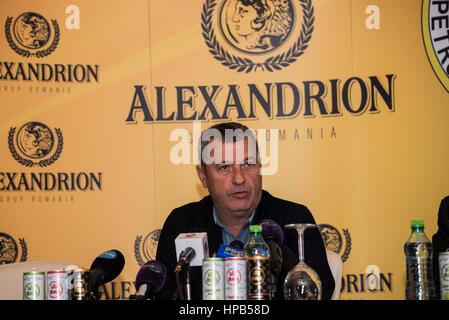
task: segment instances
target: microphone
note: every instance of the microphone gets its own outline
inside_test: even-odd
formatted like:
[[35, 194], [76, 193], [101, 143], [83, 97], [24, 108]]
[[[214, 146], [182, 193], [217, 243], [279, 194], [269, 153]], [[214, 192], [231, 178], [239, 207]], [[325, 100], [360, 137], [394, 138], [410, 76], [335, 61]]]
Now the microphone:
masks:
[[[206, 232], [202, 232], [198, 233], [180, 233], [175, 240], [176, 254], [179, 258], [175, 268], [175, 274], [178, 296], [183, 300], [191, 300], [191, 290], [189, 266], [202, 266], [203, 260], [204, 258], [209, 256], [209, 250]], [[185, 268], [185, 281], [184, 279], [185, 297], [182, 288], [182, 282], [180, 278], [180, 274], [184, 266], [188, 266]]]
[[161, 262], [154, 260], [146, 262], [139, 271], [136, 276], [136, 300], [145, 300], [149, 299], [152, 300], [155, 294], [156, 294], [162, 289], [164, 285], [166, 280], [167, 272], [166, 268]]
[[123, 255], [120, 251], [116, 250], [109, 250], [99, 255], [93, 262], [90, 268], [89, 281], [89, 290], [93, 299], [98, 301], [101, 297], [101, 293], [99, 291], [100, 286], [113, 280], [120, 274], [124, 267], [125, 263], [125, 259]]
[[243, 244], [242, 242], [238, 240], [233, 240], [229, 245], [221, 244], [216, 253], [216, 257], [220, 258], [237, 257], [243, 257]]
[[277, 280], [281, 273], [282, 269], [283, 261], [283, 257], [282, 246], [284, 239], [284, 234], [282, 229], [279, 224], [272, 220], [265, 219], [259, 222], [262, 227], [262, 235], [266, 242], [269, 248], [271, 255], [271, 261], [272, 287], [272, 294], [275, 294], [277, 284]]
[[209, 257], [209, 251], [206, 232], [202, 232], [200, 233], [183, 233], [179, 234], [175, 240], [176, 254], [178, 258], [178, 264], [181, 268], [184, 265], [188, 264], [191, 266], [202, 266], [203, 260], [205, 257]]
[[283, 230], [280, 226], [279, 224], [272, 220], [268, 219], [265, 219], [259, 222], [259, 224], [262, 225], [262, 236], [266, 241], [270, 241], [272, 240], [276, 242], [279, 246], [283, 245], [284, 238], [284, 234]]
[[262, 235], [265, 240], [270, 248], [271, 258], [271, 270], [276, 279], [280, 275], [282, 267], [283, 259], [282, 252], [281, 248], [283, 243], [284, 238], [284, 234], [282, 228], [275, 222], [272, 220], [266, 219], [259, 222], [262, 227]]
[[178, 261], [176, 265], [175, 271], [178, 272], [179, 272], [182, 267], [182, 266], [190, 264], [190, 262], [194, 259], [196, 255], [196, 250], [191, 247], [187, 247], [180, 253]]
[[241, 250], [243, 250], [244, 246], [244, 243], [238, 240], [233, 240], [235, 241], [232, 241], [229, 245], [234, 248]]

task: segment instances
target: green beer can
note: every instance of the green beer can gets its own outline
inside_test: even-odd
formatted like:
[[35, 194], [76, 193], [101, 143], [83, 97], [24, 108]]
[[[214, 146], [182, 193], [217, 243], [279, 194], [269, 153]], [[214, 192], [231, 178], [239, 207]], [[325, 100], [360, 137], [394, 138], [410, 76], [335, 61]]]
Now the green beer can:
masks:
[[23, 275], [23, 300], [45, 300], [45, 273], [43, 272], [31, 271], [33, 272], [25, 272]]

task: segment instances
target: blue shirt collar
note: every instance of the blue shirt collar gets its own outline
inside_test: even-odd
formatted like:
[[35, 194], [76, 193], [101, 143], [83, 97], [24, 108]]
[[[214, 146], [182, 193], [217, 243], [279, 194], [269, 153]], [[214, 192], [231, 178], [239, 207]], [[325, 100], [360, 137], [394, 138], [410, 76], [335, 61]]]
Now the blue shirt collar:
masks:
[[235, 238], [232, 234], [221, 221], [215, 208], [214, 206], [213, 208], [213, 216], [215, 224], [221, 227], [222, 231], [223, 243], [227, 245], [229, 245], [232, 241], [237, 240], [241, 241], [244, 245], [247, 242], [249, 234], [249, 227], [254, 217], [256, 209], [255, 211], [254, 209], [251, 215], [242, 229], [239, 235]]

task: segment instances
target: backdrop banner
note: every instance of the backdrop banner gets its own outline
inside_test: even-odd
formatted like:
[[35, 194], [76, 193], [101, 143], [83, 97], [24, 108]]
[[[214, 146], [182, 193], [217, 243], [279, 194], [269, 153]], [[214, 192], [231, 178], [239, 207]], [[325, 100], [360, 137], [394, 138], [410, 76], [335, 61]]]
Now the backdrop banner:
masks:
[[449, 116], [449, 6], [444, 1], [418, 0], [194, 0], [186, 1], [132, 0], [21, 1], [3, 0], [0, 6], [0, 264], [23, 261], [58, 260], [88, 268], [96, 256], [109, 249], [119, 249], [126, 257], [126, 267], [118, 278], [102, 288], [105, 299], [126, 299], [135, 292], [134, 283], [139, 266], [155, 257], [160, 231], [170, 210], [208, 195], [195, 173], [199, 132], [219, 122], [238, 121], [255, 130], [261, 147], [263, 164], [263, 187], [275, 196], [306, 205], [315, 216], [327, 248], [340, 254], [344, 263], [341, 299], [405, 299], [405, 259], [403, 246], [410, 232], [410, 219], [424, 219], [428, 238], [436, 232], [438, 204], [449, 192], [447, 120]]

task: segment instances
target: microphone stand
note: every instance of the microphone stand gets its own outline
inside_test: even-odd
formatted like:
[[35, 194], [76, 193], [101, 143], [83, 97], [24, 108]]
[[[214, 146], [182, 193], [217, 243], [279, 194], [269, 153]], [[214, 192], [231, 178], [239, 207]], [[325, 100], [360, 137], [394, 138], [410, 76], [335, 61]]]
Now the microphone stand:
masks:
[[191, 287], [190, 278], [190, 274], [189, 269], [190, 271], [189, 264], [187, 264], [186, 267], [186, 284], [185, 288], [186, 294], [186, 300], [191, 300]]
[[[190, 271], [189, 264], [185, 264], [184, 266], [175, 269], [175, 274], [177, 286], [178, 297], [182, 300], [192, 300], [191, 297], [191, 288], [190, 275]], [[181, 278], [181, 274], [183, 270], [185, 273], [185, 278], [184, 285], [182, 285]]]

